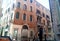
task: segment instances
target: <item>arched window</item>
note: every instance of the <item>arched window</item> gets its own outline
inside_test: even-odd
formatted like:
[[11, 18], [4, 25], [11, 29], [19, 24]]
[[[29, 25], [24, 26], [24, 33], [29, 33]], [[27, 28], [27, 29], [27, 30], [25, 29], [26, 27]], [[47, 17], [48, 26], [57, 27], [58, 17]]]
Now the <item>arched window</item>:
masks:
[[23, 29], [27, 29], [29, 28], [25, 25], [24, 24]]
[[16, 12], [16, 19], [19, 19], [19, 12]]
[[24, 3], [23, 10], [27, 10], [27, 5], [25, 4]]

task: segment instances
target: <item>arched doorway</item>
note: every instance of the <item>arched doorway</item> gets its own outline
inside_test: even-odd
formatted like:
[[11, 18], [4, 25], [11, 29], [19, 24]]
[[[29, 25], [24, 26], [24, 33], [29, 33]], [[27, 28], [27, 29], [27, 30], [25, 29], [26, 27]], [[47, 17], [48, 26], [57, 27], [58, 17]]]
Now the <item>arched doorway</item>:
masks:
[[28, 27], [29, 26], [25, 25], [22, 27], [21, 34], [21, 41], [28, 41]]

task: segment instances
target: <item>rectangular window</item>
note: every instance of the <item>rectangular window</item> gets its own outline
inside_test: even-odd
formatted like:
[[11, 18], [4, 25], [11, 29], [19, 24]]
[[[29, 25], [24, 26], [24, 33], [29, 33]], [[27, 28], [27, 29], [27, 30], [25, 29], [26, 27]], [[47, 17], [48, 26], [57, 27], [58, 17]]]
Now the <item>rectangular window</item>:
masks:
[[60, 5], [60, 0], [58, 0], [59, 2], [59, 7]]
[[45, 25], [45, 20], [43, 20], [43, 25]]
[[11, 21], [13, 18], [13, 12], [11, 15]]
[[30, 31], [30, 35], [32, 38], [33, 34], [33, 31]]
[[30, 0], [30, 3], [34, 2], [32, 1], [34, 0]]
[[10, 8], [8, 8], [8, 13], [10, 10]]
[[18, 33], [18, 29], [14, 29], [14, 36], [17, 41]]
[[16, 19], [19, 19], [19, 12], [17, 12], [16, 15]]
[[18, 29], [14, 29], [14, 36], [17, 36], [18, 32]]
[[43, 12], [43, 17], [45, 17], [45, 14]]
[[0, 36], [2, 36], [3, 32], [3, 28], [4, 27], [0, 28]]
[[30, 6], [30, 10], [32, 13], [32, 6]]
[[7, 24], [6, 29], [9, 27]]
[[14, 3], [12, 6], [13, 8], [11, 9], [14, 9]]
[[47, 16], [46, 14], [46, 18], [49, 18], [48, 14]]
[[32, 15], [30, 15], [30, 21], [32, 21]]
[[43, 17], [37, 16], [37, 23], [41, 23], [41, 18]]
[[26, 14], [23, 15], [23, 20], [26, 20]]
[[51, 33], [51, 28], [48, 28], [48, 32]]
[[20, 2], [17, 3], [17, 8], [20, 8]]
[[40, 14], [40, 12], [37, 8], [36, 13], [36, 14]]
[[28, 0], [23, 0], [26, 1]]
[[27, 5], [25, 4], [24, 3], [23, 10], [27, 10]]
[[4, 36], [7, 36], [8, 32], [6, 31]]
[[49, 27], [50, 25], [50, 21], [48, 19], [47, 24]]

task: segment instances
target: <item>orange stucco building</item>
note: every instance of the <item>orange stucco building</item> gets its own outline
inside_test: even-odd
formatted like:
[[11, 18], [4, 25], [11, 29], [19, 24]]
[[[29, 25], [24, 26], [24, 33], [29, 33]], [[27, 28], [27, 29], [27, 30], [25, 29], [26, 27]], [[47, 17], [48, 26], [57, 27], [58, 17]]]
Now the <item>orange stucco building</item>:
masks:
[[[5, 13], [7, 13], [7, 17], [8, 17], [8, 24], [10, 27], [8, 31], [8, 32], [6, 32], [7, 34], [5, 34], [6, 35], [10, 36], [13, 40], [17, 40], [17, 41], [20, 40], [23, 41], [23, 40], [27, 40], [27, 41], [30, 40], [33, 41], [34, 38], [34, 36], [35, 38], [38, 38], [38, 34], [40, 33], [38, 32], [39, 28], [43, 28], [43, 38], [44, 38], [44, 36], [46, 34], [46, 36], [48, 37], [48, 25], [51, 26], [50, 24], [51, 24], [51, 16], [50, 16], [50, 11], [35, 0], [16, 0], [14, 1], [14, 0], [11, 0], [10, 5], [7, 7], [7, 9], [5, 9]], [[8, 11], [6, 11], [8, 9]], [[49, 21], [49, 22], [46, 22]], [[9, 15], [8, 15], [9, 14]], [[4, 35], [4, 34], [3, 35]]]

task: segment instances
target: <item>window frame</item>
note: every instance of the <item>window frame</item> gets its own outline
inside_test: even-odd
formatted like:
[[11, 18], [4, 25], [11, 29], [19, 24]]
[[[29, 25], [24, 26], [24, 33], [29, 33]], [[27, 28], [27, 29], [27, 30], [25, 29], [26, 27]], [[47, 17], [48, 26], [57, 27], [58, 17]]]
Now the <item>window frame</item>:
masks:
[[9, 35], [8, 34], [7, 30], [4, 35], [5, 36]]
[[16, 12], [16, 17], [15, 15], [16, 19], [19, 19], [20, 13], [18, 12]]
[[26, 19], [26, 14], [24, 12], [23, 17], [24, 22]]
[[42, 16], [45, 17], [45, 14], [43, 12]]
[[30, 22], [34, 21], [33, 20], [33, 16], [31, 14], [30, 16]]
[[15, 4], [13, 2], [12, 9], [16, 8], [15, 7]]
[[26, 1], [28, 0], [23, 0]]
[[20, 4], [21, 6], [20, 2], [17, 2], [17, 3], [16, 7], [19, 8], [20, 8]]
[[36, 14], [41, 14], [40, 10], [36, 9]]
[[27, 5], [25, 3], [23, 6], [23, 10], [27, 10]]
[[10, 12], [10, 8], [8, 8], [8, 12]]
[[30, 31], [30, 36], [33, 37], [33, 31]]
[[46, 18], [50, 18], [49, 19], [51, 18], [47, 15], [46, 14]]
[[30, 12], [34, 11], [33, 10], [33, 7], [31, 5], [30, 7]]
[[30, 3], [33, 3], [33, 0], [30, 0]]

